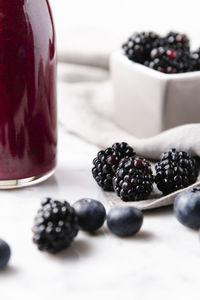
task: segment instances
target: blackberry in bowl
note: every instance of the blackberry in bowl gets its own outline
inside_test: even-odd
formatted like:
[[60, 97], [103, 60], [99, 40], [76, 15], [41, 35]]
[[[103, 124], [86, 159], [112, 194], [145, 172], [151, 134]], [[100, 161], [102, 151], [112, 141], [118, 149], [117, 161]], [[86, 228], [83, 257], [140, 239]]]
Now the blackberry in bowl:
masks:
[[184, 34], [176, 32], [170, 31], [166, 36], [162, 37], [155, 33], [151, 32], [146, 32], [136, 33], [129, 37], [127, 41], [122, 45], [122, 49], [125, 56], [130, 60], [134, 62], [142, 64], [148, 67], [152, 68], [157, 71], [170, 74], [187, 72], [194, 71], [190, 67], [190, 42], [188, 37]]
[[145, 61], [149, 59], [151, 49], [156, 45], [159, 38], [160, 37], [156, 34], [152, 32], [142, 32], [140, 33], [136, 33], [129, 37], [127, 41], [122, 46], [123, 51], [126, 56], [131, 60], [140, 63], [144, 63]]
[[177, 50], [174, 48], [168, 48], [161, 47], [152, 49], [150, 54], [151, 60], [148, 65], [148, 67], [149, 67], [160, 72], [169, 74], [182, 73], [187, 72], [189, 69], [190, 63], [189, 58], [189, 54], [187, 53], [182, 54], [182, 52]]
[[190, 67], [192, 71], [200, 71], [200, 48], [198, 49], [197, 50], [190, 53]]
[[[115, 122], [121, 127], [130, 133], [137, 137], [142, 138], [153, 136], [173, 127], [191, 123], [200, 123], [200, 100], [199, 102], [200, 87], [199, 83], [200, 79], [200, 50], [191, 51], [190, 46], [189, 39], [185, 34], [176, 32], [170, 32], [164, 37], [155, 34], [150, 43], [148, 38], [147, 49], [143, 44], [145, 33], [133, 34], [123, 45], [121, 51], [112, 52], [110, 63], [111, 76], [113, 85], [114, 105], [114, 114]], [[137, 49], [136, 45], [141, 46], [139, 58], [136, 55], [135, 49]], [[142, 127], [138, 124], [146, 124]]]
[[180, 33], [171, 31], [163, 38], [164, 41], [164, 45], [169, 48], [173, 48], [174, 49], [179, 50], [183, 53], [184, 52], [188, 52], [190, 49], [190, 42], [188, 36], [185, 34]]

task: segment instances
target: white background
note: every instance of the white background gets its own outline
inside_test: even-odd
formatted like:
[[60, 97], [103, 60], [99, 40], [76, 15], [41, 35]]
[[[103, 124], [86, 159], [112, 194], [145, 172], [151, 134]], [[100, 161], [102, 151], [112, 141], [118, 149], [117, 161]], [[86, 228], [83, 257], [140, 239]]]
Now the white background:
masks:
[[64, 49], [88, 51], [92, 49], [109, 50], [117, 48], [120, 44], [127, 36], [135, 31], [155, 30], [156, 32], [165, 33], [171, 29], [183, 32], [188, 33], [192, 40], [192, 45], [195, 47], [200, 46], [200, 19], [199, 15], [200, 7], [200, 2], [197, 0], [167, 0], [169, 1], [153, 0], [149, 1], [145, 0], [68, 0], [50, 0], [51, 5], [55, 19], [56, 26], [57, 30], [58, 46], [59, 51]]

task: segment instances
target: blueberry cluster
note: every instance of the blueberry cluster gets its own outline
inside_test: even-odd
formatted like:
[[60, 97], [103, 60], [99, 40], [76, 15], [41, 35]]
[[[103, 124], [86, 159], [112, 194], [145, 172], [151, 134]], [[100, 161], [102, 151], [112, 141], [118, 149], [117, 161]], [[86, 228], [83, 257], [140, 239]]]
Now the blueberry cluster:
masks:
[[[113, 153], [112, 147], [100, 151], [93, 162], [95, 166], [92, 170], [93, 176], [97, 183], [99, 184], [99, 181], [106, 182], [108, 174], [108, 170], [113, 170], [109, 174], [109, 189], [105, 189], [105, 186], [100, 185], [105, 190], [114, 190], [119, 197], [124, 201], [135, 201], [144, 200], [148, 198], [152, 191], [154, 182], [156, 183], [158, 189], [165, 195], [186, 187], [194, 183], [198, 177], [199, 169], [199, 164], [197, 164], [197, 160], [184, 151], [176, 151], [176, 149], [172, 149], [167, 152], [161, 154], [160, 160], [155, 167], [156, 173], [154, 175], [149, 161], [142, 157], [137, 156], [134, 150], [126, 143], [117, 143], [113, 145], [123, 145], [124, 149], [128, 149], [127, 153], [123, 152], [123, 154], [117, 157], [117, 159], [111, 160], [109, 156], [104, 154]], [[113, 165], [109, 162], [113, 161]]]
[[200, 70], [200, 49], [193, 51], [190, 50], [190, 43], [189, 39], [187, 35], [175, 32], [169, 32], [166, 36], [162, 37], [152, 32], [142, 32], [133, 34], [122, 46], [123, 52], [130, 60], [144, 65], [158, 71], [169, 74], [180, 73], [195, 71]]

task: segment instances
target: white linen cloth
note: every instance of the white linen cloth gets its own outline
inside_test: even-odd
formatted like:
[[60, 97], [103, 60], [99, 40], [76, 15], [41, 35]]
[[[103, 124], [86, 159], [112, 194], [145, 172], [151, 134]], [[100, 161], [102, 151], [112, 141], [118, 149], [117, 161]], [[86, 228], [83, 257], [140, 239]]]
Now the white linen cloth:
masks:
[[[146, 157], [150, 159], [158, 159], [161, 153], [172, 148], [189, 152], [193, 156], [200, 156], [200, 124], [189, 124], [173, 128], [153, 137], [142, 139], [138, 139], [117, 126], [112, 119], [113, 108], [112, 89], [111, 84], [108, 78], [108, 74], [105, 70], [88, 67], [78, 66], [70, 66], [65, 64], [59, 67], [59, 120], [67, 130], [102, 148], [108, 146], [117, 141], [125, 141], [132, 145], [138, 154]], [[139, 126], [145, 126], [145, 124], [139, 124]]]
[[[187, 151], [194, 156], [200, 156], [200, 124], [190, 124], [181, 126], [171, 129], [151, 138], [139, 139], [133, 136], [117, 126], [113, 120], [113, 109], [112, 86], [109, 77], [109, 72], [102, 68], [98, 68], [89, 66], [75, 65], [60, 62], [58, 75], [59, 83], [59, 93], [58, 97], [59, 101], [59, 122], [65, 130], [80, 137], [85, 140], [102, 148], [109, 146], [116, 142], [125, 141], [134, 147], [137, 154], [145, 157], [151, 160], [157, 160], [162, 152], [167, 151], [171, 148]], [[153, 196], [148, 200], [130, 203], [142, 209], [147, 209], [172, 204], [177, 192], [163, 198], [156, 188], [154, 188]], [[103, 193], [99, 196], [107, 205], [112, 206], [118, 204], [131, 205], [123, 202], [113, 193]], [[145, 126], [145, 124], [139, 124], [139, 126]], [[96, 61], [93, 56], [92, 61]], [[195, 185], [200, 183], [198, 181]]]

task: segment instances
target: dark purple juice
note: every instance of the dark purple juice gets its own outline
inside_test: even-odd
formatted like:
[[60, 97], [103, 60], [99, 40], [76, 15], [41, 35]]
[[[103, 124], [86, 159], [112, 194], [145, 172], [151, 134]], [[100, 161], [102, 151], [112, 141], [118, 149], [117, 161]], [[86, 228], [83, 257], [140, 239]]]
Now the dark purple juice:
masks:
[[55, 168], [56, 160], [57, 133], [56, 106], [56, 62], [55, 35], [51, 12], [47, 0], [0, 0], [0, 180], [19, 179], [45, 174], [49, 172]]

